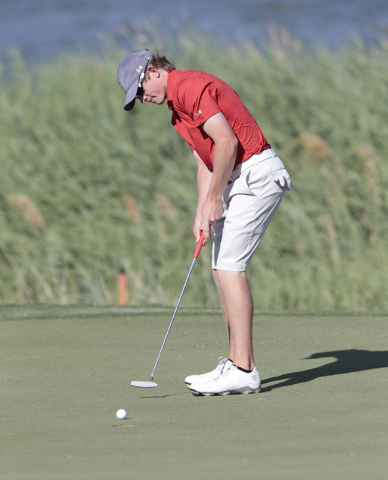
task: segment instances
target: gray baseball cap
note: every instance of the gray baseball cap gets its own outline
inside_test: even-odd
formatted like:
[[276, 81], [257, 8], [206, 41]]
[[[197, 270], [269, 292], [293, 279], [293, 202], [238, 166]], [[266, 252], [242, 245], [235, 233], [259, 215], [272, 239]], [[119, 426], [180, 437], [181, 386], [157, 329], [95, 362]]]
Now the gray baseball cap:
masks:
[[122, 89], [126, 95], [124, 105], [124, 110], [128, 111], [132, 110], [134, 106], [138, 88], [141, 86], [141, 82], [143, 79], [145, 71], [152, 59], [151, 52], [144, 50], [139, 50], [127, 55], [120, 63], [117, 72], [117, 79]]

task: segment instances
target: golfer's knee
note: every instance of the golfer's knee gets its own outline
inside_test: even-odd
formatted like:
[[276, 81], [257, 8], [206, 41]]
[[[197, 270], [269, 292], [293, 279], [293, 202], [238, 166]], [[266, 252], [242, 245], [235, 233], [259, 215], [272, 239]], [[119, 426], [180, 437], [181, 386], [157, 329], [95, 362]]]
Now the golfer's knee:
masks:
[[246, 273], [245, 271], [222, 270], [218, 269], [219, 270], [213, 270], [213, 276], [217, 275], [216, 276], [218, 280], [227, 279], [245, 279], [247, 278]]

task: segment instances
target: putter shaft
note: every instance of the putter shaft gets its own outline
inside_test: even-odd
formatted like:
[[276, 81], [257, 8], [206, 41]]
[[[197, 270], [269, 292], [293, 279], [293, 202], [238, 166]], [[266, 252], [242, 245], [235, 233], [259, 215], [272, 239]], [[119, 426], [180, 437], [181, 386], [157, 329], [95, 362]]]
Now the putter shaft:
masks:
[[181, 300], [187, 284], [194, 265], [196, 260], [197, 259], [203, 244], [204, 237], [204, 233], [202, 231], [201, 236], [196, 249], [194, 255], [189, 271], [184, 284], [179, 298], [173, 314], [168, 328], [161, 347], [151, 374], [151, 382], [153, 382], [154, 374], [160, 358], [162, 352], [173, 322]]

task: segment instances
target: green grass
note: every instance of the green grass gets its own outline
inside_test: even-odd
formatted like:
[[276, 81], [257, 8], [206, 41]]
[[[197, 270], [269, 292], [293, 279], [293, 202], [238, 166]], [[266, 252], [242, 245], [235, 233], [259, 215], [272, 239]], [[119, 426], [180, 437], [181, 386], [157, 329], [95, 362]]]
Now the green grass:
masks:
[[[248, 271], [256, 307], [262, 310], [388, 310], [385, 288], [388, 271], [388, 164], [388, 115], [384, 100], [388, 75], [388, 43], [384, 37], [373, 46], [365, 46], [359, 39], [335, 52], [322, 48], [313, 51], [285, 33], [273, 34], [271, 44], [258, 48], [249, 43], [220, 45], [203, 33], [186, 30], [173, 40], [153, 24], [134, 27], [125, 52], [109, 42], [103, 55], [63, 55], [51, 63], [29, 66], [15, 52], [1, 68], [4, 73], [0, 91], [0, 274], [0, 303], [115, 304], [117, 299], [116, 276], [121, 269], [129, 274], [131, 305], [174, 305], [187, 272], [195, 245], [191, 230], [196, 208], [196, 166], [188, 147], [171, 126], [168, 107], [139, 106], [129, 115], [122, 110], [124, 96], [116, 80], [117, 64], [129, 50], [141, 48], [144, 43], [163, 52], [181, 69], [201, 69], [222, 77], [239, 93], [291, 174], [292, 188], [280, 207]], [[210, 272], [210, 248], [204, 249], [182, 306], [220, 308]]]
[[[256, 359], [263, 381], [263, 391], [258, 395], [215, 397], [192, 397], [183, 383], [184, 376], [213, 368], [219, 356], [228, 354], [226, 334], [221, 314], [196, 311], [195, 315], [179, 312], [154, 377], [159, 386], [154, 389], [137, 389], [129, 386], [132, 380], [148, 380], [172, 313], [141, 310], [129, 312], [125, 307], [1, 307], [2, 346], [0, 351], [1, 377], [0, 474], [4, 480], [106, 479], [110, 478], [167, 479], [296, 479], [385, 479], [387, 469], [388, 427], [387, 386], [388, 382], [387, 315], [339, 313], [288, 315], [279, 312], [256, 315], [254, 321], [254, 347]], [[129, 415], [125, 421], [117, 420], [114, 413], [124, 407]]]

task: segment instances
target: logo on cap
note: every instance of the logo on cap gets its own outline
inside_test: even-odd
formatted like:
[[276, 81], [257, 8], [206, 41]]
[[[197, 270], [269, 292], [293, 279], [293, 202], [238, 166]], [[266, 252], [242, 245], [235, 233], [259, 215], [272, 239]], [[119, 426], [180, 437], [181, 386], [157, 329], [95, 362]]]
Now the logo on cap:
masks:
[[124, 109], [128, 111], [133, 108], [137, 94], [138, 87], [141, 87], [142, 80], [144, 79], [146, 69], [152, 59], [149, 51], [143, 50], [134, 52], [126, 56], [120, 63], [117, 72], [117, 78], [122, 89], [126, 95], [124, 105]]

